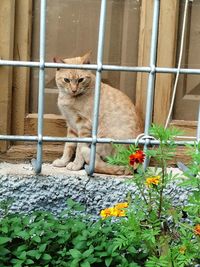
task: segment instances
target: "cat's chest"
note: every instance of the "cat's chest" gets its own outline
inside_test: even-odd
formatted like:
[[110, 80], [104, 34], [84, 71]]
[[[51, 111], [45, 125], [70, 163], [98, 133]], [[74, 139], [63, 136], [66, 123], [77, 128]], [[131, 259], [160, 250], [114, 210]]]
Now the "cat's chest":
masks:
[[58, 97], [58, 106], [62, 114], [65, 118], [67, 122], [70, 126], [72, 128], [75, 130], [77, 130], [77, 121], [80, 121], [81, 118], [84, 118], [84, 121], [87, 117], [89, 119], [91, 113], [90, 109], [91, 109], [90, 105], [88, 105], [88, 103], [81, 101], [77, 101], [77, 99], [69, 99], [60, 97], [59, 99]]

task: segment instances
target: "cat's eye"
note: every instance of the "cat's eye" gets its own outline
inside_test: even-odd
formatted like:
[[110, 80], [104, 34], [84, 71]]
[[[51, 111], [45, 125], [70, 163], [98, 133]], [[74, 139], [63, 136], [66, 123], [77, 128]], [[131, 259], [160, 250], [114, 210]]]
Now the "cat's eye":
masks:
[[66, 83], [70, 83], [70, 80], [68, 78], [64, 78], [64, 80]]
[[80, 78], [79, 80], [78, 78], [78, 83], [79, 83], [83, 82], [84, 78]]

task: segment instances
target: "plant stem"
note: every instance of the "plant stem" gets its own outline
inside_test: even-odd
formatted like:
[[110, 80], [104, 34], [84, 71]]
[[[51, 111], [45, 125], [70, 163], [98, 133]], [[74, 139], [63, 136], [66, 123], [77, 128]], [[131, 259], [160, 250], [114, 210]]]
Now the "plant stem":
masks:
[[[165, 180], [166, 168], [166, 164], [164, 159], [163, 158], [163, 157], [162, 158], [161, 163], [162, 167], [161, 165], [162, 171], [161, 187], [160, 191], [159, 204], [158, 215], [158, 219], [160, 219], [162, 210], [163, 200], [163, 196], [164, 184]], [[161, 153], [161, 157], [162, 155], [163, 156], [163, 148], [162, 141], [160, 145]]]
[[143, 191], [142, 190], [142, 189], [139, 184], [139, 183], [136, 182], [137, 188], [138, 186], [139, 191], [141, 194], [147, 206], [148, 206], [148, 202]]

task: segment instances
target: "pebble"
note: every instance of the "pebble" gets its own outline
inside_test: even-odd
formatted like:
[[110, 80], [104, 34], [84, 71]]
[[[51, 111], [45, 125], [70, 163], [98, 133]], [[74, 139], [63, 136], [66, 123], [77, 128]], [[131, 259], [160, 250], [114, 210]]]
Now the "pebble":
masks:
[[[26, 176], [21, 177], [14, 175], [0, 175], [0, 201], [11, 198], [13, 199], [13, 203], [10, 208], [11, 212], [19, 211], [23, 208], [23, 212], [28, 213], [33, 211], [36, 209], [46, 210], [46, 209], [50, 210], [57, 215], [66, 208], [66, 199], [71, 198], [81, 203], [86, 203], [88, 213], [96, 214], [98, 216], [101, 209], [112, 206], [116, 203], [126, 201], [126, 197], [131, 191], [133, 198], [138, 189], [132, 184], [126, 183], [124, 179], [109, 177], [100, 177], [100, 176], [89, 178], [85, 176], [85, 177], [59, 175], [50, 176], [52, 175], [38, 177], [34, 175], [26, 177]], [[173, 182], [165, 191], [165, 195], [169, 195], [175, 205], [182, 204], [180, 205], [185, 205], [189, 191], [188, 188], [180, 188]]]

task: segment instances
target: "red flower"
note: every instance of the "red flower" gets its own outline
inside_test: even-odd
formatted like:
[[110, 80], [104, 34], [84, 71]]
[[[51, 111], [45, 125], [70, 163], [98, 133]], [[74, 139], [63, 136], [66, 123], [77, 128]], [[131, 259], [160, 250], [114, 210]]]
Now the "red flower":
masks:
[[135, 163], [143, 163], [144, 161], [145, 155], [142, 150], [137, 150], [135, 153], [130, 155], [129, 158], [129, 164], [133, 166]]

